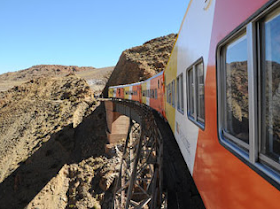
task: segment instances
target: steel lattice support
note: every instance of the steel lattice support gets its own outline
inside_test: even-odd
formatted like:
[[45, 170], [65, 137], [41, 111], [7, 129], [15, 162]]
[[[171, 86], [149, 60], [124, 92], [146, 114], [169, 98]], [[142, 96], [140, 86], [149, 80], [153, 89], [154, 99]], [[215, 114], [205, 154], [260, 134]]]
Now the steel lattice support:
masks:
[[141, 119], [141, 125], [132, 120], [131, 123], [129, 132], [123, 151], [122, 160], [118, 179], [116, 180], [114, 196], [114, 209], [125, 208], [151, 208], [149, 209], [161, 208], [162, 198], [162, 149], [162, 138], [151, 113], [146, 113]]

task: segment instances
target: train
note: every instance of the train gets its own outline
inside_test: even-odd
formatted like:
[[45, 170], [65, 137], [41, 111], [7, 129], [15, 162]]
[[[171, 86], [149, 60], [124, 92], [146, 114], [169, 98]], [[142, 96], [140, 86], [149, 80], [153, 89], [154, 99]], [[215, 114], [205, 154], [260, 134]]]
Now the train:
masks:
[[273, 209], [280, 208], [280, 59], [280, 1], [270, 0], [190, 0], [175, 43], [167, 65], [164, 71], [147, 80], [138, 83], [115, 86], [111, 86], [108, 93], [109, 97], [130, 100], [145, 104], [159, 112], [166, 120], [170, 126], [186, 163], [197, 187], [206, 208], [219, 209], [246, 209], [250, 208], [259, 209], [268, 208]]

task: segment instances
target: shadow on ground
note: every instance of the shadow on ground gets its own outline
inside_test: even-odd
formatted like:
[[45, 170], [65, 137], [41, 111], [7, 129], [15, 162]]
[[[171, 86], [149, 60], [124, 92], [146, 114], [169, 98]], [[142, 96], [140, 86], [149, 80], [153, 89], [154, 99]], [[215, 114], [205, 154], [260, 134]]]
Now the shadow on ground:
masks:
[[205, 207], [198, 191], [195, 184], [182, 155], [179, 147], [169, 125], [165, 123], [163, 119], [159, 117], [156, 112], [154, 115], [162, 136], [163, 136], [163, 183], [165, 191], [167, 194], [167, 199], [168, 209], [205, 209]]
[[77, 163], [91, 156], [96, 157], [104, 154], [104, 146], [107, 142], [105, 129], [106, 125], [104, 104], [99, 105], [93, 113], [84, 119], [80, 125], [74, 129], [72, 123], [60, 131], [52, 135], [48, 141], [42, 144], [42, 146], [31, 156], [24, 162], [22, 162], [18, 168], [0, 184], [0, 209], [16, 208], [18, 209], [23, 208], [28, 205], [31, 200], [41, 191], [50, 180], [58, 174], [63, 165], [71, 163]]

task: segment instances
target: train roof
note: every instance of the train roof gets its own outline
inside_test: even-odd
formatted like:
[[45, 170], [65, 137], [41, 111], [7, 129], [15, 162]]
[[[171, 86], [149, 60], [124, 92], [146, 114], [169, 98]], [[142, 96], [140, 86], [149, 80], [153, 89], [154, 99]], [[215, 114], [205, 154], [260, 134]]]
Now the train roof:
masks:
[[142, 82], [143, 83], [147, 81], [151, 80], [163, 74], [164, 71], [160, 71], [162, 72], [158, 73], [155, 75]]
[[111, 86], [108, 88], [121, 88], [130, 86], [141, 85], [142, 82], [138, 82], [136, 83], [126, 84], [115, 86]]
[[147, 80], [135, 83], [127, 84], [120, 85], [116, 86], [111, 86], [108, 88], [121, 88], [131, 86], [140, 85], [145, 82], [157, 77], [163, 74], [164, 71], [162, 71], [158, 73], [150, 78], [147, 79]]

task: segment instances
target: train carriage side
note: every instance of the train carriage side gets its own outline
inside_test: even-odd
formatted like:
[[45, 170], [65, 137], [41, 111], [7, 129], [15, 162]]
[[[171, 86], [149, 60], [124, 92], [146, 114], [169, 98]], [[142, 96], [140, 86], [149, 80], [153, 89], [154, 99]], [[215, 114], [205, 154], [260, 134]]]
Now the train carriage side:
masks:
[[141, 88], [141, 82], [139, 82], [137, 83], [127, 84], [122, 86], [124, 90], [124, 99], [131, 100], [139, 102], [141, 102], [140, 98]]
[[108, 97], [111, 98], [115, 98], [116, 96], [117, 88], [114, 86], [110, 86], [112, 87], [109, 87], [108, 93]]
[[154, 109], [164, 116], [165, 115], [164, 100], [164, 91], [163, 72], [161, 72], [145, 81], [143, 81], [141, 85], [142, 91], [142, 102], [147, 105]]
[[122, 87], [124, 90], [124, 99], [131, 100], [132, 95], [131, 94], [131, 85], [129, 84], [125, 84], [127, 85], [123, 85]]
[[136, 101], [141, 103], [141, 96], [140, 98], [141, 92], [141, 82], [137, 82], [139, 83], [128, 84], [116, 86], [113, 86], [109, 87], [108, 94], [109, 97], [112, 97], [124, 99]]
[[124, 99], [124, 90], [123, 86], [117, 86], [117, 87], [116, 91], [117, 89], [116, 94], [116, 98]]
[[120, 85], [116, 86], [110, 86], [108, 90], [108, 97], [111, 98], [117, 98], [124, 99], [124, 90], [123, 86], [125, 85]]
[[163, 100], [164, 96], [163, 85], [163, 72], [161, 72], [157, 74], [149, 79], [150, 83], [150, 107], [151, 107], [156, 110], [163, 115], [164, 115], [164, 105]]
[[146, 80], [141, 82], [141, 101], [142, 103], [148, 105], [146, 106], [150, 106], [150, 79]]
[[166, 117], [207, 209], [208, 208], [228, 209], [263, 208], [279, 208], [280, 201], [280, 142], [280, 118], [279, 114], [280, 104], [280, 43], [280, 1], [254, 0], [243, 1], [239, 0], [217, 0], [195, 1], [191, 0], [180, 29], [179, 34], [164, 74], [164, 78], [166, 87], [165, 92]]
[[137, 82], [139, 83], [135, 83], [131, 84], [131, 96], [132, 94], [131, 100], [136, 101], [140, 103], [141, 103], [141, 82]]

